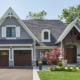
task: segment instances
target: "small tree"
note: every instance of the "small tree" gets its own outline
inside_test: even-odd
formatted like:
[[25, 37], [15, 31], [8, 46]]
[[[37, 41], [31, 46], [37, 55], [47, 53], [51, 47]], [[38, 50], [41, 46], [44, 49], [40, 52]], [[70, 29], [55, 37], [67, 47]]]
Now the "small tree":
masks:
[[58, 49], [52, 49], [49, 53], [48, 51], [44, 52], [42, 56], [41, 57], [41, 58], [45, 58], [47, 61], [47, 63], [50, 67], [50, 65], [57, 64], [59, 60], [60, 52], [64, 50], [60, 48], [56, 48]]

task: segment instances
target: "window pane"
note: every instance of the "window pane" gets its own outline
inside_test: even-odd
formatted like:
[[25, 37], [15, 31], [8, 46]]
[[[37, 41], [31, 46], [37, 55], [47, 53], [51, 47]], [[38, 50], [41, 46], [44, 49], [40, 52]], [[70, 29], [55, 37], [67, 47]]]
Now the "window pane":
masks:
[[7, 27], [7, 32], [6, 30], [7, 34], [7, 37], [11, 37], [11, 27]]
[[7, 29], [6, 33], [7, 31], [6, 36], [9, 37], [16, 37], [16, 32], [15, 27], [7, 27]]
[[11, 34], [12, 32], [12, 37], [15, 37], [16, 36], [16, 32], [15, 27], [12, 27]]
[[48, 32], [44, 32], [44, 39], [48, 39]]

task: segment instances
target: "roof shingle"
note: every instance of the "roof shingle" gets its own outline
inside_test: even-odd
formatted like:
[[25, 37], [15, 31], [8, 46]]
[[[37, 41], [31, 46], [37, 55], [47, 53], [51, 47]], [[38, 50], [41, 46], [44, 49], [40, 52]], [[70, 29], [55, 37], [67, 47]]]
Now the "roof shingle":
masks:
[[[36, 37], [40, 42], [39, 43], [40, 45], [45, 46], [51, 46], [55, 45], [55, 43], [56, 41], [64, 30], [66, 28], [67, 24], [64, 23], [59, 20], [22, 20], [24, 23]], [[51, 33], [51, 42], [43, 42], [45, 43], [41, 42], [41, 33], [43, 29], [49, 29]]]

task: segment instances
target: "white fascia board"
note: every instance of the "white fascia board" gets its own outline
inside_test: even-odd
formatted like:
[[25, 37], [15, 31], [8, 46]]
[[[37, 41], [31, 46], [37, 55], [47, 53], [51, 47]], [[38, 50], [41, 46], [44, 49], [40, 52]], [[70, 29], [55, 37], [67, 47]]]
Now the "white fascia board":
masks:
[[58, 39], [56, 43], [58, 43], [62, 41], [66, 36], [72, 28], [72, 26], [70, 24], [69, 27], [66, 28], [63, 32]]
[[80, 29], [75, 25], [74, 26], [78, 31], [80, 34]]
[[38, 41], [39, 43], [39, 41], [34, 35], [28, 28], [22, 21], [22, 20], [19, 19], [21, 18], [17, 18], [18, 21], [28, 33], [29, 35], [30, 33], [30, 35], [33, 39]]
[[7, 16], [8, 18], [8, 15], [6, 15], [10, 12], [14, 13], [13, 14], [13, 17], [17, 18], [16, 19], [22, 26], [28, 33], [33, 39], [38, 41], [39, 43], [39, 41], [34, 35], [28, 28], [22, 21], [19, 17], [14, 11], [11, 7], [5, 12], [5, 13], [2, 17], [0, 21], [0, 25], [3, 23]]
[[75, 24], [78, 19], [80, 22], [80, 19], [78, 18], [77, 17], [74, 21], [69, 24], [60, 36], [56, 42], [57, 43], [61, 42], [63, 40], [73, 27], [75, 27], [80, 33], [80, 31], [76, 25]]
[[34, 44], [0, 44], [0, 46], [32, 46]]

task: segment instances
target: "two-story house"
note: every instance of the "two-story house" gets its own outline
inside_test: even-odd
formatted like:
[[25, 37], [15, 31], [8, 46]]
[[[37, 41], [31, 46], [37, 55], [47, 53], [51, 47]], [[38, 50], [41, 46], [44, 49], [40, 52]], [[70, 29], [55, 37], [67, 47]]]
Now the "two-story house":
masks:
[[79, 61], [80, 51], [80, 20], [77, 18], [72, 22], [70, 24], [66, 24], [62, 22], [59, 20], [21, 20], [18, 16], [14, 11], [12, 8], [9, 8], [1, 18], [0, 21], [0, 66], [31, 66], [36, 65], [36, 61], [44, 51], [48, 50], [48, 51], [53, 48], [57, 48], [59, 47], [64, 48], [64, 59], [65, 57], [68, 61], [68, 63], [77, 63]]

